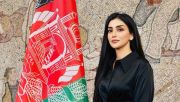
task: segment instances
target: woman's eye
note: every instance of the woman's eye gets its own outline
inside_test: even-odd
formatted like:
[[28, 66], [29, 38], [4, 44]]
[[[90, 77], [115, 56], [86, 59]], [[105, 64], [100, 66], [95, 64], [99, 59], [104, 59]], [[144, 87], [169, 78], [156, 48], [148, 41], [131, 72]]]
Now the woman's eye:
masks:
[[124, 31], [124, 29], [116, 29], [119, 31]]
[[108, 30], [108, 32], [112, 32], [112, 30]]

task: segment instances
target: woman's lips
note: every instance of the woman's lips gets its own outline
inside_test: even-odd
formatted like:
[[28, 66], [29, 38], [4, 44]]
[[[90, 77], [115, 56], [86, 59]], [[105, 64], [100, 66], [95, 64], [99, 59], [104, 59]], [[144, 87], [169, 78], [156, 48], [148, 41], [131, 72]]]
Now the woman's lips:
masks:
[[115, 43], [116, 43], [120, 40], [115, 39], [110, 42]]

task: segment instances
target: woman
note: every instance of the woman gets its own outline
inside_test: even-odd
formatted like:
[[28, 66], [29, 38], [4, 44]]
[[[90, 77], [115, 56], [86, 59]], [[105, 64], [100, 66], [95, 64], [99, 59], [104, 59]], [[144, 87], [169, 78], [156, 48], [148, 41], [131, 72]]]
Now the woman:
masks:
[[130, 16], [126, 14], [112, 13], [108, 18], [105, 25], [105, 29], [104, 33], [103, 42], [101, 50], [100, 60], [95, 79], [95, 88], [93, 101], [96, 102], [153, 102], [154, 90], [153, 71], [149, 63], [145, 58], [140, 40], [139, 32], [138, 32], [136, 24]]

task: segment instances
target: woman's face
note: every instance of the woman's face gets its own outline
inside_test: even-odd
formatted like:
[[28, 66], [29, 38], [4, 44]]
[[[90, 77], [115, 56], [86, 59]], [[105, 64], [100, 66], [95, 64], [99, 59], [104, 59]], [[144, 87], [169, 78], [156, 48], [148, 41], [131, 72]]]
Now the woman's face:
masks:
[[112, 48], [117, 49], [119, 49], [125, 47], [130, 47], [130, 40], [134, 39], [133, 38], [133, 36], [129, 31], [129, 30], [127, 26], [124, 22], [119, 19], [115, 18], [117, 19], [114, 19], [109, 22], [108, 29], [108, 40]]

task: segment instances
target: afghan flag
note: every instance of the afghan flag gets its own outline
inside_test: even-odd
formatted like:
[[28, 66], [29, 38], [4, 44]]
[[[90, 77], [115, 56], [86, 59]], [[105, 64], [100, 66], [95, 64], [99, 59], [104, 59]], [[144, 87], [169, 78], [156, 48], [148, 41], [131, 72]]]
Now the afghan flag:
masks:
[[75, 0], [39, 0], [36, 6], [35, 12], [29, 37], [27, 46], [23, 65], [23, 69], [19, 80], [19, 84], [18, 91], [16, 95], [16, 102], [88, 102], [88, 99], [86, 86], [85, 73], [83, 63], [83, 59], [81, 43], [79, 31], [78, 27], [78, 17], [76, 8], [76, 4]]

